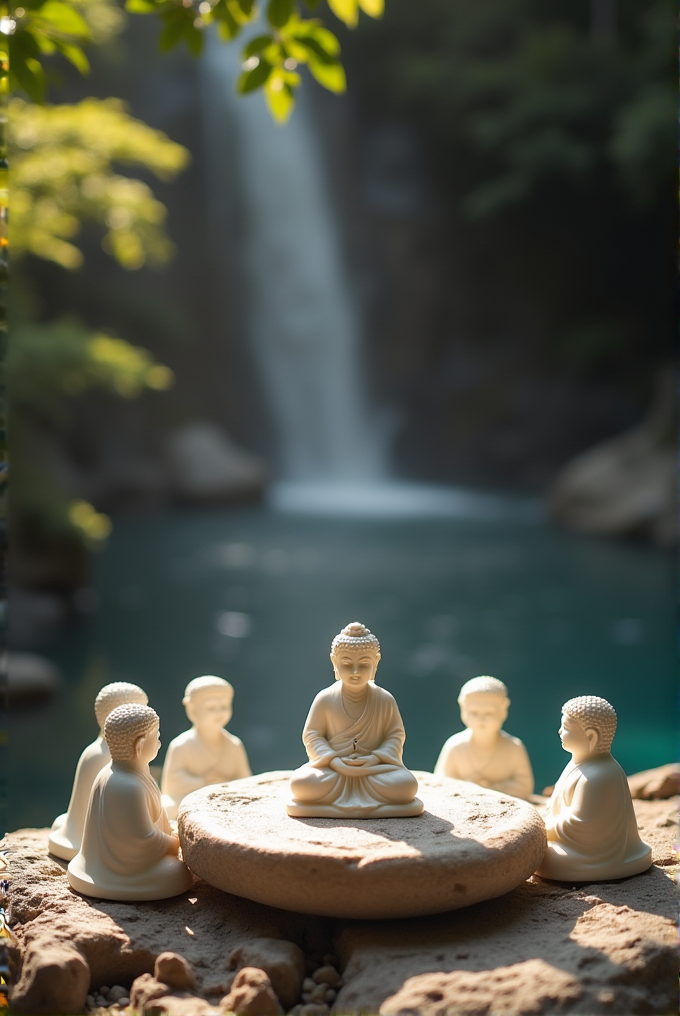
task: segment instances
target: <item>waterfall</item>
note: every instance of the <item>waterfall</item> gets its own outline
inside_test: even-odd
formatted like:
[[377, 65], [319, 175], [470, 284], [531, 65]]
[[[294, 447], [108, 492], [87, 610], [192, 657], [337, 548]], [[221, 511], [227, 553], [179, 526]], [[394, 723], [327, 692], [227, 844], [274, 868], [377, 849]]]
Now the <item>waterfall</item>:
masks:
[[377, 433], [373, 433], [367, 407], [361, 356], [361, 327], [342, 255], [339, 230], [328, 188], [308, 81], [299, 91], [295, 112], [284, 127], [271, 119], [263, 95], [237, 96], [234, 85], [240, 70], [237, 44], [225, 45], [210, 33], [201, 70], [205, 92], [205, 133], [211, 176], [210, 208], [225, 202], [224, 158], [231, 158], [242, 228], [239, 264], [245, 287], [245, 332], [273, 418], [278, 442], [278, 473], [284, 481], [320, 483], [372, 480], [382, 473]]
[[332, 202], [309, 81], [298, 92], [296, 109], [285, 127], [272, 121], [262, 94], [238, 96], [234, 87], [240, 71], [239, 43], [225, 45], [209, 32], [201, 68], [210, 209], [218, 250], [239, 245], [234, 267], [244, 287], [244, 330], [272, 415], [278, 441], [278, 481], [270, 490], [270, 504], [279, 510], [325, 515], [376, 517], [438, 517], [538, 521], [541, 512], [535, 499], [503, 497], [417, 483], [393, 481], [386, 479], [386, 421], [369, 412], [361, 350], [361, 323], [341, 251], [341, 233]]

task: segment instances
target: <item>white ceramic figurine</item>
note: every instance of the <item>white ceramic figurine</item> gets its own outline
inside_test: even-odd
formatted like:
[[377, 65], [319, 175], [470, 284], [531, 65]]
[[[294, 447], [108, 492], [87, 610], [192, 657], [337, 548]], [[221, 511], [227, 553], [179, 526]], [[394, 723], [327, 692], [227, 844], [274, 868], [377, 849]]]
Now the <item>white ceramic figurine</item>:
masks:
[[391, 694], [374, 683], [375, 673], [381, 656], [378, 640], [364, 625], [356, 622], [346, 626], [333, 640], [330, 653], [337, 683], [320, 692], [313, 701], [303, 732], [303, 741], [310, 761], [292, 774], [287, 812], [290, 816], [360, 818], [413, 816], [423, 813], [423, 804], [416, 796], [418, 785], [414, 775], [403, 765], [402, 752], [406, 734], [396, 702]]
[[224, 729], [232, 717], [233, 687], [226, 681], [216, 676], [203, 676], [194, 679], [186, 686], [183, 702], [192, 727], [172, 740], [169, 745], [163, 769], [161, 784], [164, 806], [171, 820], [176, 818], [179, 804], [187, 794], [208, 785], [222, 783], [250, 776], [251, 772], [246, 752], [241, 739]]
[[548, 841], [546, 852], [536, 874], [559, 881], [596, 881], [621, 878], [643, 872], [651, 865], [651, 848], [640, 839], [626, 774], [612, 756], [610, 750], [617, 723], [616, 711], [605, 699], [595, 696], [582, 696], [569, 700], [563, 707], [559, 733], [563, 748], [573, 756], [559, 778], [549, 802], [545, 821]]
[[105, 722], [104, 733], [111, 755], [111, 765], [104, 768], [96, 778], [89, 801], [80, 850], [68, 865], [68, 879], [72, 888], [88, 896], [114, 900], [160, 900], [180, 894], [191, 887], [193, 880], [188, 868], [178, 857], [179, 839], [171, 833], [170, 823], [162, 806], [160, 792], [149, 771], [149, 764], [156, 756], [160, 747], [158, 715], [149, 706], [128, 703], [113, 710]]
[[94, 708], [99, 730], [98, 738], [84, 749], [77, 764], [68, 811], [55, 819], [49, 835], [49, 851], [56, 856], [68, 861], [74, 857], [80, 848], [83, 828], [90, 792], [95, 779], [103, 767], [112, 760], [103, 733], [104, 724], [111, 711], [118, 706], [127, 703], [147, 704], [148, 700], [146, 693], [137, 685], [126, 682], [114, 682], [103, 687], [96, 697]]
[[534, 777], [526, 749], [522, 741], [502, 730], [510, 703], [505, 684], [493, 677], [481, 676], [467, 681], [461, 689], [458, 699], [462, 720], [467, 729], [452, 736], [445, 742], [434, 770], [435, 774], [463, 780], [523, 799], [528, 799], [534, 790]]

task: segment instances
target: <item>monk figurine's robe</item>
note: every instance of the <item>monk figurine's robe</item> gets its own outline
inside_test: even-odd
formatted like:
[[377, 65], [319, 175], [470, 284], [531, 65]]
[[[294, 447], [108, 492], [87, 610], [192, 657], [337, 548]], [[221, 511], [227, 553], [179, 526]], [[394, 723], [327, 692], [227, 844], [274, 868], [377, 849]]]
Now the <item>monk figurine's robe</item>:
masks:
[[162, 774], [161, 785], [164, 806], [170, 819], [175, 819], [182, 799], [188, 794], [207, 785], [229, 782], [251, 776], [251, 771], [244, 745], [240, 739], [223, 729], [219, 751], [205, 744], [196, 729], [192, 727], [172, 740], [168, 748]]
[[81, 849], [68, 865], [68, 879], [72, 888], [88, 896], [117, 900], [156, 900], [174, 896], [190, 888], [193, 882], [189, 870], [177, 856], [168, 853], [171, 836], [170, 824], [161, 803], [160, 791], [151, 775], [123, 762], [114, 762], [101, 771], [93, 787], [86, 818]]
[[471, 743], [470, 733], [467, 729], [452, 736], [445, 742], [434, 770], [435, 775], [458, 779], [478, 784], [521, 799], [528, 799], [534, 790], [534, 777], [527, 751], [521, 740], [501, 730], [497, 747], [491, 758], [480, 767], [474, 748]]
[[69, 862], [78, 852], [80, 848], [90, 792], [98, 774], [111, 760], [108, 746], [101, 733], [95, 741], [86, 747], [82, 753], [78, 762], [74, 779], [71, 796], [67, 812], [57, 817], [52, 824], [48, 842], [51, 853]]
[[536, 874], [560, 881], [592, 881], [621, 878], [645, 871], [651, 864], [651, 848], [640, 839], [626, 775], [610, 753], [593, 756], [577, 765], [572, 760], [565, 768], [554, 789], [545, 819], [548, 842], [546, 852]]
[[[303, 732], [303, 741], [310, 761], [294, 772], [290, 781], [291, 796], [287, 806], [288, 815], [314, 817], [391, 817], [417, 815], [423, 812], [423, 803], [415, 796], [418, 788], [417, 780], [404, 765], [402, 759], [405, 731], [395, 699], [389, 692], [371, 682], [367, 686], [367, 695], [364, 710], [359, 719], [353, 721], [344, 709], [342, 697], [342, 684], [339, 680], [335, 685], [322, 690], [313, 701]], [[375, 755], [379, 760], [378, 764], [355, 767], [344, 766], [344, 772], [337, 772], [330, 765], [332, 759], [352, 755]]]

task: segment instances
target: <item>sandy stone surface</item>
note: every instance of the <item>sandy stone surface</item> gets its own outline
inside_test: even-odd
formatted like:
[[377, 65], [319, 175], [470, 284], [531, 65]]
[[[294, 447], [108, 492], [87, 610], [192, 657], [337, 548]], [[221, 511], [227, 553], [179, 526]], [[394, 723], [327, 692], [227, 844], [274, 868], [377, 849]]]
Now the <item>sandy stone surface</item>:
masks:
[[565, 1013], [633, 1015], [677, 1013], [677, 972], [675, 919], [677, 907], [672, 875], [676, 861], [678, 798], [671, 801], [634, 802], [642, 837], [652, 847], [654, 866], [646, 873], [621, 881], [573, 885], [553, 882], [534, 877], [506, 895], [460, 912], [405, 922], [353, 922], [336, 933], [335, 948], [343, 966], [344, 986], [335, 1004], [340, 1011], [380, 1012], [383, 1016], [480, 1016], [484, 1014], [530, 1014]]
[[291, 817], [284, 813], [290, 773], [267, 773], [234, 783], [204, 788], [187, 796], [180, 807], [178, 823], [184, 858], [194, 873], [219, 888], [275, 907], [324, 916], [362, 918], [401, 918], [453, 910], [506, 893], [524, 881], [538, 866], [546, 845], [544, 824], [531, 804], [465, 782], [438, 778], [426, 773], [416, 773], [426, 813], [418, 817], [347, 820]]
[[[4, 844], [10, 851], [10, 921], [14, 937], [12, 952], [13, 980], [18, 981], [25, 956], [52, 958], [62, 950], [67, 957], [75, 947], [89, 965], [91, 991], [112, 983], [129, 987], [140, 973], [152, 973], [157, 955], [171, 949], [190, 960], [198, 985], [196, 989], [211, 1005], [189, 998], [162, 998], [170, 1016], [197, 1016], [219, 1011], [219, 1003], [231, 986], [234, 972], [229, 970], [229, 956], [237, 946], [261, 937], [288, 939], [303, 948], [308, 972], [321, 965], [324, 953], [334, 953], [340, 960], [343, 975], [334, 1009], [339, 1012], [456, 1016], [597, 1014], [666, 1016], [676, 1011], [675, 890], [671, 876], [678, 833], [676, 800], [634, 802], [643, 838], [652, 846], [655, 866], [645, 874], [617, 882], [573, 886], [531, 878], [504, 896], [440, 916], [394, 921], [362, 921], [321, 919], [275, 910], [220, 892], [198, 879], [193, 890], [174, 900], [140, 904], [87, 900], [69, 890], [64, 864], [47, 855], [47, 830], [22, 830], [8, 835]], [[53, 1016], [55, 1008], [43, 1008], [40, 1012]]]
[[13, 982], [19, 981], [22, 957], [40, 952], [46, 945], [61, 944], [78, 949], [89, 965], [92, 987], [115, 984], [130, 985], [139, 974], [153, 972], [156, 956], [171, 949], [190, 961], [201, 993], [219, 999], [230, 989], [233, 973], [229, 968], [229, 953], [241, 944], [255, 938], [282, 938], [293, 942], [307, 952], [314, 951], [322, 955], [331, 948], [318, 919], [280, 911], [228, 895], [199, 880], [192, 890], [172, 899], [143, 903], [105, 901], [83, 897], [71, 890], [66, 875], [66, 863], [50, 856], [47, 849], [48, 830], [26, 830], [8, 834], [3, 845], [9, 849], [10, 904], [9, 919], [17, 943], [12, 952]]

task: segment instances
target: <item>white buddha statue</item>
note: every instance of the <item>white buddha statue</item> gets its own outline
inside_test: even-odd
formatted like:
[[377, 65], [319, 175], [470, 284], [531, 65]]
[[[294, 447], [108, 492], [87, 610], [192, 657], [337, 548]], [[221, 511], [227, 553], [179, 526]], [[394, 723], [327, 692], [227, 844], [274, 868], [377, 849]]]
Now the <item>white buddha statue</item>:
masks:
[[502, 729], [510, 703], [505, 684], [498, 679], [488, 676], [480, 676], [467, 681], [461, 689], [458, 699], [462, 720], [466, 729], [452, 736], [445, 742], [434, 770], [435, 774], [463, 780], [523, 799], [528, 799], [534, 790], [534, 777], [526, 749], [522, 741]]
[[303, 742], [310, 760], [292, 774], [287, 812], [290, 816], [360, 818], [414, 816], [422, 813], [424, 804], [416, 797], [418, 782], [403, 763], [402, 756], [405, 732], [397, 705], [392, 695], [374, 683], [375, 673], [381, 656], [378, 640], [364, 625], [356, 622], [346, 626], [333, 640], [330, 657], [334, 668], [336, 683], [320, 692], [313, 701], [303, 732]]
[[120, 705], [110, 713], [104, 727], [104, 733], [111, 755], [111, 764], [102, 769], [94, 783], [88, 806], [80, 850], [68, 865], [68, 879], [72, 888], [88, 896], [114, 900], [158, 900], [177, 895], [190, 888], [193, 880], [188, 868], [178, 857], [179, 839], [171, 833], [170, 823], [162, 806], [160, 791], [149, 771], [149, 764], [156, 756], [160, 747], [158, 715], [149, 706], [138, 704]]
[[224, 729], [232, 717], [233, 689], [230, 683], [218, 677], [210, 675], [194, 678], [186, 687], [183, 702], [192, 727], [172, 740], [168, 748], [162, 774], [161, 786], [164, 806], [170, 819], [176, 819], [180, 801], [190, 792], [208, 785], [228, 782], [250, 776], [251, 771], [244, 745], [240, 739]]
[[622, 878], [645, 871], [651, 864], [651, 848], [640, 839], [626, 774], [612, 756], [610, 751], [617, 724], [616, 711], [605, 699], [595, 696], [582, 696], [569, 700], [563, 707], [559, 733], [563, 748], [573, 756], [559, 778], [549, 802], [545, 821], [548, 839], [546, 852], [537, 872], [540, 876], [560, 881], [596, 881]]
[[96, 739], [83, 750], [77, 765], [68, 810], [54, 820], [48, 840], [49, 851], [56, 856], [68, 861], [74, 857], [80, 848], [83, 828], [90, 793], [95, 779], [103, 767], [112, 760], [103, 733], [104, 725], [109, 714], [117, 706], [128, 703], [146, 704], [148, 700], [146, 693], [137, 685], [126, 682], [114, 682], [103, 687], [96, 697], [94, 707], [99, 733]]

